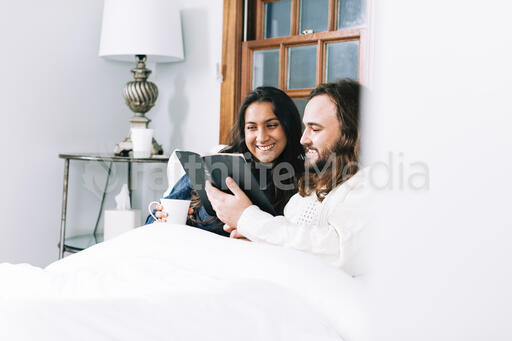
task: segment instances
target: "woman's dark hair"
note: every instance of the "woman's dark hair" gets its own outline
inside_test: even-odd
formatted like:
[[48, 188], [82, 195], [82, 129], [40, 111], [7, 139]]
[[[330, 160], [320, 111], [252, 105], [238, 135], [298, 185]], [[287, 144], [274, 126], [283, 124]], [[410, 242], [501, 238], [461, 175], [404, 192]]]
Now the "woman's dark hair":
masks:
[[[262, 86], [251, 91], [241, 104], [236, 121], [229, 135], [229, 146], [221, 151], [227, 153], [243, 153], [253, 166], [257, 160], [254, 159], [245, 142], [245, 114], [248, 107], [254, 103], [268, 102], [272, 104], [274, 114], [276, 115], [283, 129], [287, 139], [287, 144], [283, 151], [273, 163], [275, 165], [282, 163], [287, 163], [292, 166], [294, 172], [291, 177], [281, 182], [286, 185], [286, 189], [278, 188], [282, 186], [275, 186], [274, 196], [271, 201], [276, 211], [281, 212], [290, 197], [297, 192], [297, 186], [298, 178], [304, 173], [304, 151], [300, 143], [300, 139], [302, 134], [302, 122], [297, 108], [294, 102], [286, 93], [279, 89], [267, 86]], [[196, 203], [193, 201], [191, 207], [200, 206], [200, 202]], [[294, 184], [290, 187], [288, 184]]]

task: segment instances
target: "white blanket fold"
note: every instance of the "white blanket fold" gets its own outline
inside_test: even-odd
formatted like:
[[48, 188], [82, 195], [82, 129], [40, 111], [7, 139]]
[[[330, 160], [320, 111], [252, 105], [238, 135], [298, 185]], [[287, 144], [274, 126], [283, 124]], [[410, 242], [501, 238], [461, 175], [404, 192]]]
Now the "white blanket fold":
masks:
[[338, 340], [342, 337], [347, 340], [358, 340], [364, 333], [366, 324], [363, 312], [361, 280], [352, 278], [314, 256], [293, 250], [221, 237], [201, 230], [181, 225], [156, 224], [136, 229], [112, 240], [102, 243], [52, 264], [45, 269], [24, 265], [0, 264], [0, 340], [9, 340], [218, 340]]

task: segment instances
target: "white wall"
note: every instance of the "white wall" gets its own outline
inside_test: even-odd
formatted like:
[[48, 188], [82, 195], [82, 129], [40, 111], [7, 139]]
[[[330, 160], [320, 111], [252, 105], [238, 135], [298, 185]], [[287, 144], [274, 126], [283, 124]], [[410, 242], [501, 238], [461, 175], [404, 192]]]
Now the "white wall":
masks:
[[[122, 97], [122, 88], [131, 77], [129, 70], [133, 65], [105, 60], [97, 56], [103, 5], [101, 0], [74, 1], [58, 0], [45, 1], [29, 0], [12, 1], [0, 0], [0, 63], [2, 70], [0, 85], [0, 114], [5, 127], [0, 135], [2, 150], [0, 178], [0, 262], [26, 262], [42, 266], [57, 259], [64, 160], [58, 158], [58, 153], [89, 152], [108, 152], [128, 133], [128, 120], [131, 114]], [[179, 1], [181, 9], [185, 52], [185, 62], [153, 66], [154, 73], [151, 78], [159, 87], [160, 96], [156, 105], [149, 113], [157, 140], [163, 144], [165, 153], [176, 147], [198, 150], [204, 150], [217, 143], [218, 135], [220, 84], [216, 81], [215, 66], [221, 58], [222, 1], [196, 0]], [[97, 190], [92, 190], [90, 184], [103, 185], [104, 177], [95, 164], [72, 163], [68, 214], [70, 234], [91, 230], [99, 203]], [[136, 206], [141, 207], [148, 201], [157, 198], [166, 187], [166, 183], [158, 183], [142, 193], [144, 178], [139, 173]], [[123, 166], [115, 168], [116, 177], [112, 191], [118, 192], [126, 174]], [[107, 200], [106, 208], [112, 208], [114, 203], [111, 195]]]
[[[511, 4], [503, 1], [445, 1], [375, 0], [375, 38], [373, 106], [366, 116], [364, 136], [368, 159], [386, 161], [390, 152], [395, 154], [393, 174], [395, 181], [391, 190], [386, 192], [380, 216], [376, 221], [370, 260], [374, 266], [368, 279], [374, 288], [368, 301], [373, 312], [372, 340], [511, 340], [512, 288], [512, 228], [510, 192], [512, 188], [512, 141], [510, 131], [512, 124], [511, 93], [512, 67]], [[420, 170], [413, 162], [424, 162], [429, 168], [430, 186], [424, 190], [416, 190], [406, 184], [412, 174]], [[398, 157], [401, 152], [404, 168], [405, 187], [400, 188]]]

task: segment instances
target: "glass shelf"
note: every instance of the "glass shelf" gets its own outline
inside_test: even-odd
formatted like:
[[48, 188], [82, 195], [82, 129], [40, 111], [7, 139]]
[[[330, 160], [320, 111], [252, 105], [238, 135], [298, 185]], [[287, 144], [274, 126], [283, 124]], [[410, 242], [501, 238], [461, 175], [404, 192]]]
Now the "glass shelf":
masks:
[[147, 158], [136, 158], [129, 156], [118, 156], [111, 153], [73, 153], [71, 154], [59, 154], [59, 158], [72, 160], [93, 161], [121, 162], [140, 163], [163, 163], [168, 162], [170, 156], [166, 155], [153, 155]]

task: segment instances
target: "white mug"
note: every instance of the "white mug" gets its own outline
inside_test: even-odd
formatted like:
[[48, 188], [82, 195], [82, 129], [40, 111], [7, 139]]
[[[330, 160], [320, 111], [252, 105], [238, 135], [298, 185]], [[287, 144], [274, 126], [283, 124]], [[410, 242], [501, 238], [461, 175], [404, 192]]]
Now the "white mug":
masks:
[[152, 146], [153, 129], [143, 129], [132, 128], [131, 131], [131, 137], [133, 152], [133, 158], [148, 158], [151, 156]]
[[162, 212], [168, 213], [168, 217], [164, 218], [166, 221], [166, 223], [177, 224], [186, 224], [189, 209], [191, 201], [190, 200], [170, 199], [166, 199], [162, 198], [164, 199], [160, 199], [160, 202], [155, 201], [151, 202], [148, 206], [148, 210], [151, 216], [158, 222], [158, 218], [153, 214], [153, 204], [160, 204], [164, 207]]

